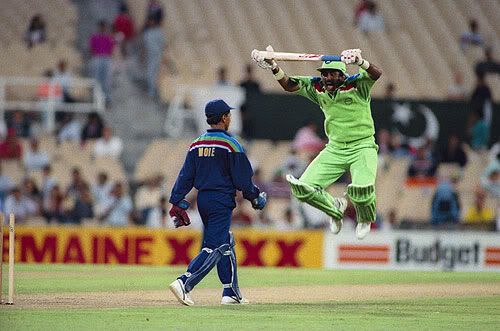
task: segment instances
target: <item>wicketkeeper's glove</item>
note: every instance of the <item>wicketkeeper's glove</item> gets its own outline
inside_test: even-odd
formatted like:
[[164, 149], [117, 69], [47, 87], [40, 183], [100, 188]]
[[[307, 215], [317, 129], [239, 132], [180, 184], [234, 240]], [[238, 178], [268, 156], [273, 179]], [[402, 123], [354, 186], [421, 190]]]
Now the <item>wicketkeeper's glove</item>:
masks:
[[[254, 49], [251, 54], [252, 59], [256, 62], [258, 66], [262, 68], [267, 70], [271, 70], [277, 68], [278, 64], [272, 59], [265, 59], [264, 57], [258, 50]], [[266, 51], [269, 52], [274, 52], [274, 48], [270, 45], [266, 47]]]
[[261, 192], [258, 197], [252, 200], [252, 207], [257, 210], [262, 210], [265, 206], [267, 202], [267, 195], [265, 192]]
[[191, 224], [191, 222], [189, 217], [186, 211], [186, 209], [188, 209], [190, 204], [186, 200], [182, 200], [178, 205], [173, 205], [169, 212], [169, 214], [173, 219], [174, 224], [176, 229], [177, 228], [183, 226], [187, 226]]

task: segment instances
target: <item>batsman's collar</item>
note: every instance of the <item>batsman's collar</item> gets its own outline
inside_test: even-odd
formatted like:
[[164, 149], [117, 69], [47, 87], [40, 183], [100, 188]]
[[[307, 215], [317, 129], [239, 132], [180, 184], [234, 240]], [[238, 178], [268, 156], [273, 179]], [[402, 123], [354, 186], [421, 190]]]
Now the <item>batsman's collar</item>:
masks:
[[211, 117], [221, 115], [225, 113], [226, 113], [232, 109], [236, 109], [233, 107], [231, 107], [225, 102], [221, 99], [216, 99], [207, 103], [205, 107], [205, 113], [206, 117]]
[[338, 70], [342, 72], [346, 75], [347, 75], [346, 64], [340, 61], [325, 61], [321, 64], [323, 65], [319, 68], [316, 69], [321, 72], [323, 70]]

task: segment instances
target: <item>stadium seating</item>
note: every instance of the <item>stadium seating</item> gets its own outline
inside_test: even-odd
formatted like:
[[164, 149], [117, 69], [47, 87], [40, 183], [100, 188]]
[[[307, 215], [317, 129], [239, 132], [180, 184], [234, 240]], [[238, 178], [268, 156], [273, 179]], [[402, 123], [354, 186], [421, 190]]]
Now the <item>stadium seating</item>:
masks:
[[[250, 51], [254, 48], [263, 49], [269, 44], [282, 51], [338, 54], [342, 49], [358, 47], [362, 49], [367, 58], [381, 66], [384, 72], [383, 84], [377, 84], [374, 90], [374, 96], [381, 96], [387, 83], [394, 82], [398, 97], [444, 98], [455, 71], [460, 71], [467, 77], [472, 77], [474, 63], [483, 56], [481, 50], [473, 48], [464, 52], [460, 50], [458, 42], [461, 33], [466, 30], [469, 18], [478, 19], [480, 30], [489, 44], [498, 47], [500, 3], [494, 0], [477, 1], [459, 0], [421, 1], [399, 0], [376, 0], [387, 26], [383, 33], [364, 34], [353, 28], [353, 14], [357, 1], [300, 0], [274, 0], [234, 1], [215, 0], [210, 2], [173, 0], [163, 2], [168, 17], [176, 17], [166, 22], [165, 27], [169, 42], [169, 57], [175, 64], [179, 74], [163, 70], [162, 85], [166, 88], [165, 95], [171, 95], [176, 82], [187, 82], [195, 74], [198, 82], [212, 83], [215, 79], [216, 68], [221, 65], [227, 66], [230, 81], [237, 83], [242, 77], [242, 64], [250, 61]], [[288, 63], [281, 64], [288, 72], [296, 74], [314, 74], [315, 63]], [[280, 88], [263, 70], [256, 70], [256, 74], [264, 89], [275, 91]], [[147, 0], [131, 2], [131, 11], [138, 21], [142, 21]], [[496, 100], [500, 100], [500, 79], [491, 77], [489, 81]], [[465, 79], [467, 91], [473, 89], [474, 79]]]
[[[409, 162], [409, 158], [388, 159], [386, 167], [379, 167], [377, 178], [377, 208], [383, 217], [388, 217], [390, 210], [397, 210], [399, 219], [429, 222], [431, 203], [435, 188], [431, 186], [409, 187], [405, 185]], [[189, 144], [189, 140], [177, 140], [160, 139], [151, 143], [138, 163], [134, 177], [135, 181], [141, 181], [152, 176], [158, 172], [165, 176], [168, 188], [171, 188], [177, 176]], [[254, 140], [249, 146], [245, 146], [250, 159], [261, 171], [263, 180], [270, 181], [285, 159], [291, 143], [287, 142], [274, 143], [267, 140]], [[463, 209], [471, 205], [474, 200], [474, 190], [480, 185], [480, 176], [487, 163], [485, 155], [467, 151], [469, 159], [457, 187]], [[286, 208], [289, 203], [287, 199], [271, 198], [267, 214], [270, 219], [282, 219]], [[460, 175], [461, 171], [456, 165], [441, 164], [438, 170], [438, 176], [449, 177], [456, 175]], [[329, 188], [329, 193], [336, 197], [343, 196], [347, 184], [336, 183]], [[495, 208], [495, 202], [492, 198], [488, 198], [486, 203], [490, 208]]]
[[[55, 69], [56, 63], [61, 59], [65, 59], [71, 70], [78, 69], [82, 66], [81, 56], [73, 44], [76, 38], [75, 30], [76, 26], [77, 14], [75, 5], [70, 0], [25, 1], [9, 0], [1, 0], [0, 5], [0, 47], [3, 53], [0, 59], [0, 75], [15, 76], [32, 76], [39, 77], [48, 69]], [[24, 42], [24, 35], [32, 16], [39, 14], [45, 19], [47, 38], [45, 43], [37, 45], [31, 49], [27, 48]]]

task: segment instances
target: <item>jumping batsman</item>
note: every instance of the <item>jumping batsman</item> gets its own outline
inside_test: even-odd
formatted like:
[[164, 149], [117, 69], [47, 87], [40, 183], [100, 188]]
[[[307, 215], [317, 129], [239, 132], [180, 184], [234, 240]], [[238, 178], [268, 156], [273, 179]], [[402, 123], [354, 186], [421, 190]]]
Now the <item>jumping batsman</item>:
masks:
[[[255, 49], [252, 53], [252, 58], [260, 67], [272, 71], [275, 78], [285, 91], [292, 92], [305, 97], [319, 105], [325, 116], [325, 130], [329, 140], [326, 146], [312, 162], [298, 180], [289, 174], [286, 178], [295, 197], [323, 211], [331, 217], [331, 231], [336, 234], [341, 230], [343, 214], [347, 206], [347, 200], [343, 198], [334, 198], [324, 190], [335, 182], [346, 170], [351, 172], [352, 182], [347, 188], [347, 195], [355, 207], [357, 218], [356, 237], [361, 240], [369, 233], [371, 224], [376, 219], [376, 206], [375, 185], [378, 147], [375, 143], [374, 135], [375, 131], [370, 106], [371, 88], [382, 73], [379, 68], [363, 59], [359, 49], [351, 49], [341, 52], [341, 61], [324, 62], [318, 70], [322, 77], [296, 76], [287, 76], [274, 60], [265, 59]], [[354, 64], [360, 66], [359, 73], [349, 76], [346, 70], [346, 64]], [[270, 45], [266, 51], [275, 52]]]
[[169, 213], [177, 227], [190, 225], [190, 220], [186, 212], [190, 204], [184, 199], [194, 186], [198, 191], [197, 201], [198, 209], [204, 225], [204, 229], [201, 252], [191, 261], [186, 272], [168, 286], [180, 303], [190, 306], [195, 304], [189, 294], [198, 283], [217, 265], [218, 276], [223, 286], [222, 299], [221, 304], [240, 304], [249, 302], [242, 297], [238, 286], [237, 271], [237, 263], [234, 249], [235, 241], [230, 229], [232, 210], [236, 207], [235, 198], [236, 190], [242, 191], [243, 197], [251, 202], [254, 209], [263, 209], [266, 203], [266, 193], [260, 191], [252, 182], [253, 171], [244, 150], [237, 140], [227, 132], [231, 121], [231, 108], [221, 99], [208, 102], [205, 108], [205, 114], [211, 129], [193, 141], [191, 145], [183, 166], [173, 188], [170, 200], [172, 207]]

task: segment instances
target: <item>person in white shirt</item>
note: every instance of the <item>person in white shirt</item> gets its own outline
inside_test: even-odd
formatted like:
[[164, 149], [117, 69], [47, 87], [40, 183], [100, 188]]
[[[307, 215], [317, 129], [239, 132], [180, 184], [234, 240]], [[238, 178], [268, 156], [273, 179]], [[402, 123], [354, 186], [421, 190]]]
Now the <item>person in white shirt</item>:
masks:
[[175, 228], [174, 223], [170, 218], [168, 214], [168, 199], [164, 196], [159, 198], [159, 203], [153, 208], [149, 211], [146, 221], [146, 226], [150, 227], [159, 228]]
[[53, 188], [53, 187], [57, 185], [57, 181], [56, 180], [52, 175], [52, 169], [50, 165], [47, 165], [43, 167], [42, 174], [41, 189], [43, 197], [49, 196], [51, 192]]
[[110, 196], [113, 185], [108, 180], [108, 175], [104, 172], [100, 172], [97, 176], [97, 183], [93, 184], [91, 189], [94, 201], [103, 201], [107, 200]]
[[39, 142], [37, 138], [33, 138], [30, 142], [30, 146], [29, 150], [25, 153], [23, 161], [25, 170], [29, 171], [34, 170], [40, 170], [46, 166], [50, 163], [50, 159], [48, 153], [39, 149]]
[[95, 142], [94, 147], [94, 157], [111, 157], [115, 159], [119, 159], [121, 155], [123, 149], [123, 145], [122, 140], [118, 137], [112, 135], [112, 129], [109, 127], [105, 127], [103, 130], [103, 136]]
[[82, 126], [80, 122], [70, 114], [67, 114], [64, 120], [64, 124], [59, 131], [58, 136], [58, 142], [60, 143], [66, 141], [74, 142], [79, 143], [81, 138]]
[[380, 32], [384, 31], [385, 24], [384, 23], [384, 19], [382, 15], [377, 12], [377, 5], [372, 1], [367, 1], [367, 9], [360, 15], [359, 20], [358, 26], [361, 31], [366, 32]]
[[53, 77], [53, 81], [58, 83], [62, 88], [64, 102], [74, 102], [74, 98], [71, 96], [70, 91], [73, 81], [73, 77], [67, 69], [67, 64], [65, 60], [60, 60], [57, 66], [57, 70]]
[[144, 185], [140, 186], [136, 193], [135, 198], [135, 204], [136, 208], [142, 215], [143, 219], [147, 219], [150, 212], [158, 203], [162, 195], [166, 193], [162, 185], [164, 179], [162, 175], [157, 175], [152, 178], [148, 179], [144, 182]]
[[[112, 226], [128, 226], [129, 224], [130, 214], [133, 208], [132, 200], [129, 195], [125, 194], [124, 191], [123, 184], [119, 182], [115, 184], [111, 193], [110, 197], [105, 201], [104, 200], [96, 214], [100, 215], [99, 219], [107, 225]], [[98, 208], [96, 205], [96, 209]]]
[[10, 195], [6, 198], [5, 203], [4, 209], [6, 215], [14, 214], [17, 222], [23, 222], [27, 220], [31, 216], [35, 215], [37, 211], [37, 207], [36, 203], [22, 194], [21, 190], [17, 187], [15, 187]]

